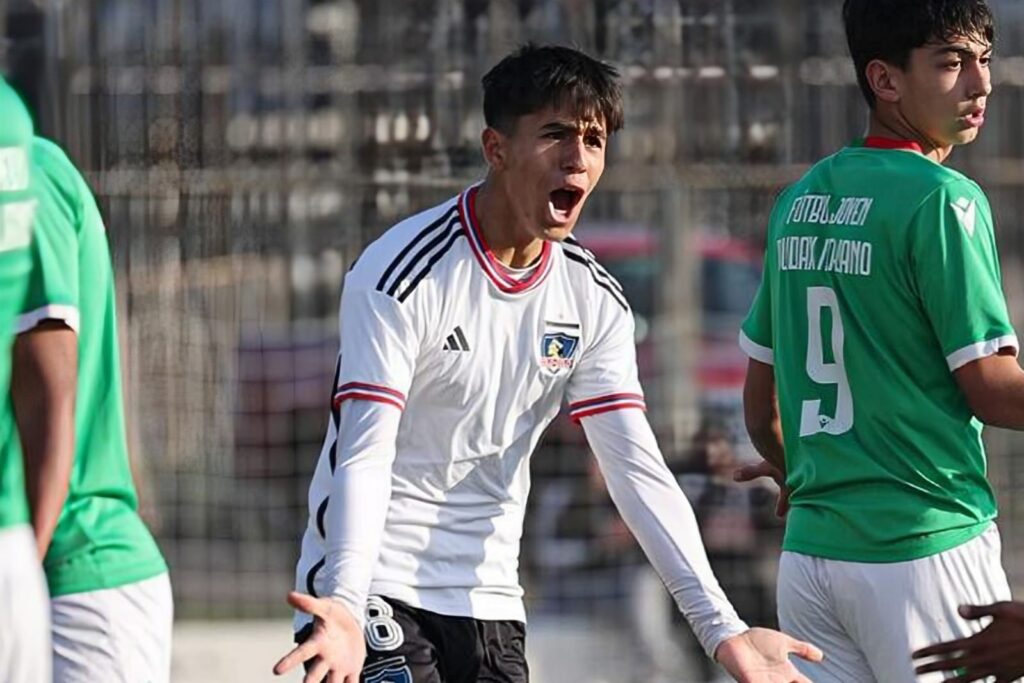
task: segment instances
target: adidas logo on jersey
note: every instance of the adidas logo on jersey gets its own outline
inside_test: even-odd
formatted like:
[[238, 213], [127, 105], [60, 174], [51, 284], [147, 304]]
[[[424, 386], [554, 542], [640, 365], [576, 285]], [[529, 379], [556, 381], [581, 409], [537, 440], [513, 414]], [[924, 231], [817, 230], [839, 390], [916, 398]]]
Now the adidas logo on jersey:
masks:
[[962, 198], [950, 204], [960, 224], [967, 233], [969, 237], [973, 237], [975, 231], [976, 211], [976, 204], [975, 200], [970, 200], [966, 198]]
[[468, 342], [460, 326], [456, 326], [453, 332], [449, 334], [443, 346], [443, 351], [469, 351], [470, 349]]

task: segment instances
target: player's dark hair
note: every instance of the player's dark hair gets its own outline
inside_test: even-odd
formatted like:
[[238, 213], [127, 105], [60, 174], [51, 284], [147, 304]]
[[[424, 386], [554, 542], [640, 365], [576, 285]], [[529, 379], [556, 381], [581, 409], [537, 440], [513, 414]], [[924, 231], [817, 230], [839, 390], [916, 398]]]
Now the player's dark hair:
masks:
[[876, 99], [866, 77], [866, 66], [873, 60], [878, 59], [902, 69], [907, 67], [911, 51], [933, 41], [950, 41], [959, 37], [982, 38], [990, 44], [994, 39], [994, 26], [991, 11], [984, 0], [844, 0], [843, 17], [849, 50], [854, 63], [859, 86], [870, 107], [874, 108]]
[[574, 49], [562, 46], [539, 46], [529, 43], [504, 58], [482, 77], [484, 117], [487, 125], [504, 133], [513, 132], [517, 118], [534, 113], [550, 106], [569, 109], [582, 118], [602, 118], [608, 135], [622, 128], [624, 123], [622, 95], [618, 72], [614, 67]]

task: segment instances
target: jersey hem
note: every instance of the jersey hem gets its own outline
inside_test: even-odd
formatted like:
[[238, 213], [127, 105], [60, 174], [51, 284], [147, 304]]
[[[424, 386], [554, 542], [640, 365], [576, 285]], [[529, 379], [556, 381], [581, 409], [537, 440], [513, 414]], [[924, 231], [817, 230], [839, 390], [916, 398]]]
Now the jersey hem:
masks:
[[461, 589], [417, 589], [404, 585], [386, 582], [373, 582], [369, 591], [369, 595], [378, 595], [403, 602], [413, 607], [446, 616], [465, 617], [490, 621], [513, 621], [526, 622], [525, 608], [521, 597], [482, 595], [477, 591]]
[[992, 518], [962, 529], [929, 535], [926, 540], [902, 544], [881, 543], [886, 547], [881, 551], [869, 551], [859, 552], [847, 546], [840, 547], [819, 545], [785, 538], [781, 550], [831, 560], [874, 564], [882, 564], [912, 561], [935, 555], [950, 550], [970, 541], [982, 534], [995, 522]]
[[774, 365], [774, 354], [773, 349], [758, 344], [752, 340], [741, 330], [739, 334], [738, 342], [741, 349], [748, 357], [763, 363], [770, 365]]
[[[58, 572], [51, 579], [51, 572], [46, 572], [50, 596], [54, 597], [115, 588], [157, 577], [168, 572], [168, 568], [165, 561], [161, 559], [159, 563], [151, 561], [121, 572], [104, 572], [101, 579], [95, 580], [83, 580], [65, 581]], [[79, 574], [77, 570], [72, 574]]]
[[30, 521], [30, 516], [27, 508], [19, 508], [6, 515], [6, 511], [0, 514], [0, 533], [8, 530], [13, 527], [20, 526], [28, 526], [31, 530]]
[[58, 320], [64, 323], [77, 334], [80, 326], [80, 315], [78, 309], [74, 306], [58, 304], [50, 304], [20, 315], [17, 320], [15, 327], [15, 334], [21, 334], [34, 328], [46, 320]]
[[1016, 334], [1009, 334], [992, 339], [973, 343], [949, 354], [946, 358], [950, 371], [954, 371], [973, 361], [997, 354], [1002, 348], [1012, 348], [1015, 358], [1019, 352], [1019, 343]]

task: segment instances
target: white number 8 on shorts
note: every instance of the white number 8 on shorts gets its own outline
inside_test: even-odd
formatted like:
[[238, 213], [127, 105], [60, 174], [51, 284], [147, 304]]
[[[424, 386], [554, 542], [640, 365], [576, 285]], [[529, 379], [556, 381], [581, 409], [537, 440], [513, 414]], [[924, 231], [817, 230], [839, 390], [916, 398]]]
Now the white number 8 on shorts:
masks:
[[379, 596], [370, 596], [367, 602], [364, 632], [367, 645], [370, 649], [378, 651], [391, 651], [397, 649], [404, 641], [404, 633], [399, 623], [393, 618], [394, 614], [393, 608]]

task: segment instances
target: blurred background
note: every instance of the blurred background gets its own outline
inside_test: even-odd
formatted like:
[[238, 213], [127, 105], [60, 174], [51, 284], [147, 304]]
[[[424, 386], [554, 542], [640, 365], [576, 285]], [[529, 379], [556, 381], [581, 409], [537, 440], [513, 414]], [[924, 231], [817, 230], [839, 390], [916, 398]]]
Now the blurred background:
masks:
[[[768, 487], [731, 484], [730, 469], [754, 456], [742, 427], [740, 395], [746, 364], [735, 337], [758, 282], [766, 219], [775, 195], [814, 162], [862, 132], [867, 117], [847, 54], [836, 0], [37, 0], [0, 0], [4, 40], [0, 64], [28, 100], [40, 132], [62, 144], [89, 179], [104, 211], [116, 274], [131, 443], [143, 509], [169, 561], [176, 600], [175, 681], [263, 681], [291, 640], [287, 593], [305, 520], [307, 487], [326, 427], [337, 340], [337, 306], [342, 275], [366, 243], [400, 218], [444, 200], [482, 176], [480, 76], [503, 55], [525, 40], [573, 44], [618, 66], [626, 86], [627, 126], [611, 143], [606, 175], [586, 208], [577, 235], [624, 285], [636, 316], [639, 357], [650, 412], [667, 458], [697, 512], [714, 568], [743, 616], [762, 625], [774, 622], [774, 576], [781, 532]], [[579, 430], [560, 417], [533, 458], [534, 484], [520, 567], [531, 617], [530, 656], [535, 681], [716, 681], [612, 506]], [[951, 164], [977, 179], [989, 194], [997, 221], [1006, 291], [1017, 326], [1024, 318], [1024, 2], [989, 0], [998, 16], [993, 95], [981, 141], [952, 155]], [[991, 474], [1000, 492], [1006, 566], [1018, 591], [1024, 591], [1024, 439], [994, 428], [987, 431]]]

